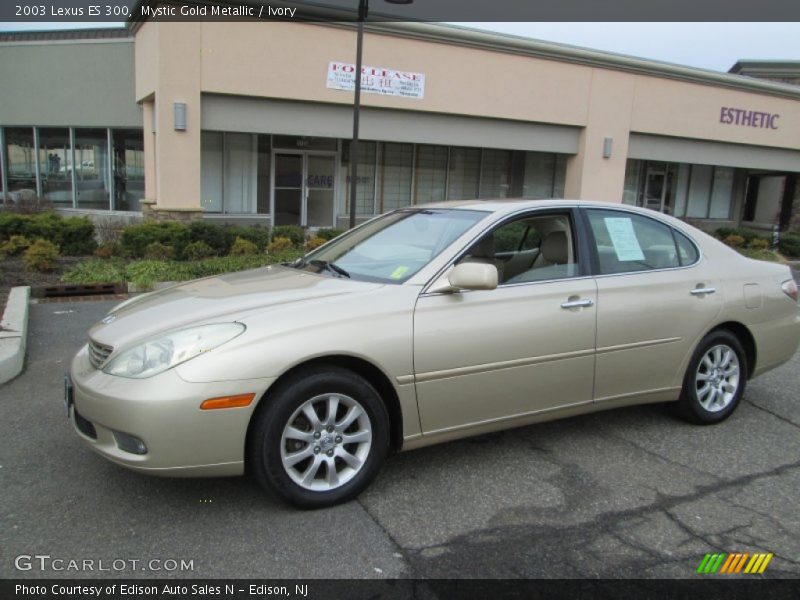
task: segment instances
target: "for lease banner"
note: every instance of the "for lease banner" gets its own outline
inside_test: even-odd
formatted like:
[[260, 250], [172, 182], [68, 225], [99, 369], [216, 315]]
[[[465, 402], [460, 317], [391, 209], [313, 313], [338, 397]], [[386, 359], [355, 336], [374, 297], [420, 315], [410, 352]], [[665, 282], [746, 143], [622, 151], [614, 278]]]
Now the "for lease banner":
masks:
[[[425, 74], [397, 70], [383, 67], [362, 66], [361, 75], [362, 91], [371, 93], [417, 99], [424, 98]], [[354, 90], [355, 84], [355, 65], [347, 63], [332, 61], [328, 67], [326, 86], [331, 89], [350, 91]]]

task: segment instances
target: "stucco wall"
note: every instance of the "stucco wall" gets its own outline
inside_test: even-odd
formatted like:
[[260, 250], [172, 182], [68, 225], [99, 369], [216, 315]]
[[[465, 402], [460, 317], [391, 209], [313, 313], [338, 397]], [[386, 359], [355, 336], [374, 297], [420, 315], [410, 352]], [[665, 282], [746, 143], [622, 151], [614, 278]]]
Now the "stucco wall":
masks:
[[123, 40], [52, 41], [46, 42], [0, 42], [0, 125], [80, 126], [95, 127], [142, 127], [142, 115], [134, 97], [134, 42]]

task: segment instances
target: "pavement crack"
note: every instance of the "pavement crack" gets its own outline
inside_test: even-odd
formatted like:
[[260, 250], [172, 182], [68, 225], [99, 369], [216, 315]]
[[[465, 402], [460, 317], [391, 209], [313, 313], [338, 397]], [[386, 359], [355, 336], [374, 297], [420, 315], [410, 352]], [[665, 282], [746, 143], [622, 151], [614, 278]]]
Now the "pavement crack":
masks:
[[771, 410], [748, 399], [747, 401], [750, 405], [759, 410], [765, 412], [770, 415], [796, 428], [800, 428], [800, 424], [796, 423], [790, 419], [787, 418]]

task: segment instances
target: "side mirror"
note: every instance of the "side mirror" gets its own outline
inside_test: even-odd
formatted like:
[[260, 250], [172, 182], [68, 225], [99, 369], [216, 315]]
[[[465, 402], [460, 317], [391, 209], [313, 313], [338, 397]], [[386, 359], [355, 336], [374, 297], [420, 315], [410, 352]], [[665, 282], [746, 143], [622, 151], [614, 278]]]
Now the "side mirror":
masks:
[[432, 293], [450, 293], [462, 290], [491, 290], [496, 288], [498, 284], [498, 272], [496, 267], [490, 264], [473, 262], [465, 262], [457, 265], [452, 269], [447, 277], [446, 281], [439, 280], [429, 291]]

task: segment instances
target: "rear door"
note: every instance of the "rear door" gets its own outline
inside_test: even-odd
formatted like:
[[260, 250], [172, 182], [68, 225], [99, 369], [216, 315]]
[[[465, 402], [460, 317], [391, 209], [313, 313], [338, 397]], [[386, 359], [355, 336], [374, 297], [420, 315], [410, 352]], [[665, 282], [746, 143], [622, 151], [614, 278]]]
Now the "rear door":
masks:
[[584, 209], [596, 254], [597, 310], [597, 354], [594, 398], [596, 402], [624, 402], [629, 398], [660, 400], [674, 399], [682, 381], [682, 364], [722, 308], [722, 290], [719, 279], [702, 259], [696, 246], [684, 235], [662, 221], [629, 211], [610, 209]]

